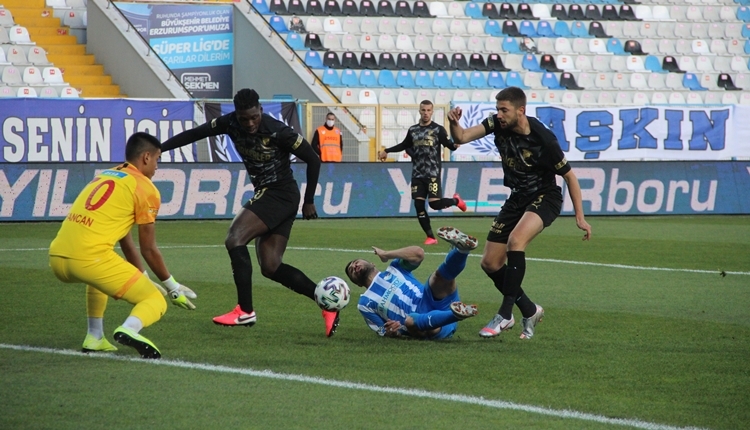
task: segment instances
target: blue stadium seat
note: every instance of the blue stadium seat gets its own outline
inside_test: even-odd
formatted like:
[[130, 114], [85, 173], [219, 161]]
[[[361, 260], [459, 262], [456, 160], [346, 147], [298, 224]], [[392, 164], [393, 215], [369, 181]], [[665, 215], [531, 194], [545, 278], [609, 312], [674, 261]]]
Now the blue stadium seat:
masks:
[[695, 74], [691, 73], [687, 73], [683, 76], [683, 80], [682, 82], [684, 87], [693, 91], [705, 91], [708, 89], [701, 86], [699, 78]]
[[408, 71], [404, 70], [400, 70], [397, 75], [396, 82], [397, 85], [403, 88], [416, 88], [416, 84], [413, 75]]
[[591, 37], [589, 33], [589, 29], [587, 25], [581, 21], [574, 21], [571, 25], [570, 29], [572, 37], [589, 38]]
[[469, 85], [474, 88], [484, 88], [488, 87], [486, 75], [480, 71], [475, 71], [471, 73], [469, 81]]
[[466, 4], [464, 12], [465, 12], [466, 16], [475, 19], [486, 19], [482, 14], [482, 3], [476, 2], [471, 1]]
[[533, 38], [540, 37], [534, 25], [531, 21], [527, 20], [523, 20], [520, 24], [519, 31], [522, 35]]
[[507, 37], [503, 39], [502, 45], [502, 49], [506, 52], [512, 54], [519, 54], [524, 53], [520, 48], [519, 44], [516, 38], [512, 37]]
[[450, 88], [452, 87], [450, 78], [447, 73], [448, 72], [442, 71], [435, 71], [433, 79], [433, 86], [439, 88]]
[[292, 50], [305, 50], [309, 49], [305, 46], [305, 42], [299, 33], [293, 32], [288, 32], [286, 38], [286, 42]]
[[563, 89], [560, 85], [557, 77], [554, 73], [550, 72], [544, 72], [542, 79], [542, 85], [543, 85], [552, 90]]
[[263, 15], [268, 15], [272, 14], [265, 0], [252, 0], [252, 4], [254, 8], [255, 8], [257, 12]]
[[289, 31], [286, 24], [284, 20], [281, 16], [272, 16], [269, 21], [272, 28], [278, 33], [288, 33]]
[[644, 63], [644, 67], [648, 70], [652, 72], [659, 73], [669, 73], [663, 69], [661, 65], [661, 61], [654, 55], [648, 55], [645, 59]]
[[379, 72], [378, 79], [378, 85], [382, 87], [391, 88], [399, 87], [398, 86], [396, 79], [391, 70], [384, 69]]
[[326, 68], [323, 73], [323, 80], [322, 78], [323, 83], [329, 86], [341, 86], [341, 80], [338, 71], [334, 70], [335, 69]]
[[485, 23], [484, 30], [485, 34], [492, 36], [499, 37], [503, 37], [502, 29], [498, 22], [494, 20], [487, 20]]
[[359, 81], [356, 72], [352, 69], [343, 69], [341, 76], [341, 84], [348, 87], [354, 87], [358, 86]]
[[613, 54], [618, 55], [629, 55], [629, 53], [625, 52], [621, 41], [617, 38], [613, 37], [607, 41], [607, 51]]
[[750, 22], [750, 7], [746, 6], [742, 6], [737, 9], [737, 18], [742, 21], [746, 22]]
[[572, 35], [569, 25], [566, 21], [557, 21], [555, 24], [554, 29], [554, 33], [559, 37], [564, 37], [568, 38], [573, 36]]
[[360, 72], [359, 85], [364, 87], [373, 88], [378, 87], [377, 78], [375, 74], [372, 70], [367, 69]]
[[487, 83], [489, 87], [496, 88], [505, 88], [506, 86], [505, 80], [501, 73], [496, 71], [491, 71], [488, 76]]
[[537, 72], [541, 72], [542, 70], [539, 64], [539, 62], [535, 55], [528, 52], [523, 58], [522, 62], [522, 66], [525, 70]]
[[414, 81], [417, 87], [424, 88], [429, 88], [433, 86], [432, 79], [431, 75], [426, 71], [417, 71], [416, 76]]
[[746, 54], [750, 54], [750, 38], [748, 41], [747, 39], [744, 45], [744, 51]]
[[457, 70], [452, 73], [451, 80], [451, 85], [456, 88], [464, 89], [465, 88], [469, 88], [469, 81], [465, 73], [462, 71]]
[[746, 24], [744, 25], [743, 25], [741, 33], [742, 37], [747, 39], [750, 38], [750, 24]]
[[315, 51], [307, 51], [305, 55], [305, 62], [310, 68], [317, 69], [321, 69], [324, 67], [322, 59], [319, 52]]
[[540, 21], [537, 27], [537, 34], [541, 37], [548, 37], [550, 38], [557, 37], [551, 24], [547, 21], [542, 20], [544, 21]]
[[522, 89], [528, 89], [530, 88], [523, 83], [523, 79], [519, 73], [514, 71], [511, 71], [507, 73], [505, 82], [507, 86], [514, 86], [518, 87]]

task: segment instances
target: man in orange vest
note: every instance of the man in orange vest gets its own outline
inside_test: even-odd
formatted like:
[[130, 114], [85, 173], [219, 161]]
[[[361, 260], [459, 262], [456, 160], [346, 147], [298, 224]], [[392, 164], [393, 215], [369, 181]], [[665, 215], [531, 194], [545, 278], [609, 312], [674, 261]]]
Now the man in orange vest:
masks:
[[326, 116], [326, 120], [325, 124], [317, 128], [314, 134], [311, 144], [315, 152], [319, 155], [322, 162], [342, 162], [343, 140], [341, 130], [335, 126], [336, 116], [330, 112]]

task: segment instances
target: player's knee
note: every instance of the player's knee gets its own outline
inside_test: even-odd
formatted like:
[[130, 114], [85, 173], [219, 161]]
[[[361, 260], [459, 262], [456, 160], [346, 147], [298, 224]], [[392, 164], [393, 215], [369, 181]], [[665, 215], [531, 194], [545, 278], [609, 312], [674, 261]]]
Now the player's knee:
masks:
[[260, 269], [263, 276], [267, 278], [272, 279], [281, 265], [281, 261], [279, 260], [269, 262], [265, 261], [261, 262]]
[[443, 208], [443, 206], [440, 200], [435, 200], [433, 201], [429, 201], [429, 205], [431, 209], [436, 210], [444, 209]]
[[488, 274], [493, 273], [499, 270], [504, 265], [504, 261], [502, 262], [489, 259], [483, 257], [480, 263], [480, 266], [485, 273]]

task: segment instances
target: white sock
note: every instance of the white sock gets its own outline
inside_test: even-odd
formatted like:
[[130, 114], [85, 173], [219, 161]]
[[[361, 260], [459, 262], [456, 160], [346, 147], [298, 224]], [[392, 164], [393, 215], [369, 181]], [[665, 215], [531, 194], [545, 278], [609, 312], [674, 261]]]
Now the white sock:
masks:
[[104, 335], [103, 330], [103, 318], [95, 317], [88, 317], [88, 333], [92, 336], [97, 339], [101, 339]]
[[143, 328], [143, 324], [139, 318], [133, 316], [129, 316], [125, 321], [122, 326], [125, 327], [131, 330], [136, 333], [140, 333], [138, 332]]

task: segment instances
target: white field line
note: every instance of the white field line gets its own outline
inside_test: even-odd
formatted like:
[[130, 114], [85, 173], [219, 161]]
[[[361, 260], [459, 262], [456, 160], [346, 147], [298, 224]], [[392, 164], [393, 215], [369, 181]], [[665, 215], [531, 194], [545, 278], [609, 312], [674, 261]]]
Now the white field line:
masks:
[[[658, 271], [687, 273], [710, 274], [741, 275], [750, 276], [750, 272], [740, 271], [702, 270], [698, 269], [668, 268], [614, 264], [567, 260], [538, 258], [527, 258], [528, 261], [533, 261], [577, 265], [603, 267], [622, 269], [650, 271]], [[371, 254], [372, 250], [308, 247], [287, 247], [287, 249], [293, 250], [321, 252], [319, 251], [354, 253], [364, 253]], [[160, 249], [223, 248], [223, 245], [173, 245], [171, 246], [159, 246]], [[48, 251], [48, 248], [6, 248], [0, 250], [0, 252], [46, 251]], [[425, 252], [426, 255], [444, 255], [444, 253]], [[477, 254], [471, 254], [470, 257], [482, 257]]]
[[417, 389], [389, 387], [312, 377], [303, 375], [278, 373], [268, 370], [258, 370], [175, 360], [146, 360], [139, 358], [122, 356], [111, 354], [85, 354], [78, 351], [27, 346], [23, 345], [0, 344], [1, 349], [81, 357], [85, 359], [96, 358], [170, 367], [240, 375], [254, 377], [321, 385], [339, 388], [379, 393], [395, 394], [405, 396], [482, 406], [497, 409], [513, 410], [567, 419], [574, 419], [612, 425], [627, 426], [640, 429], [657, 430], [699, 429], [695, 427], [677, 427], [634, 419], [612, 418], [599, 415], [567, 410], [559, 410], [473, 396], [435, 392]]

